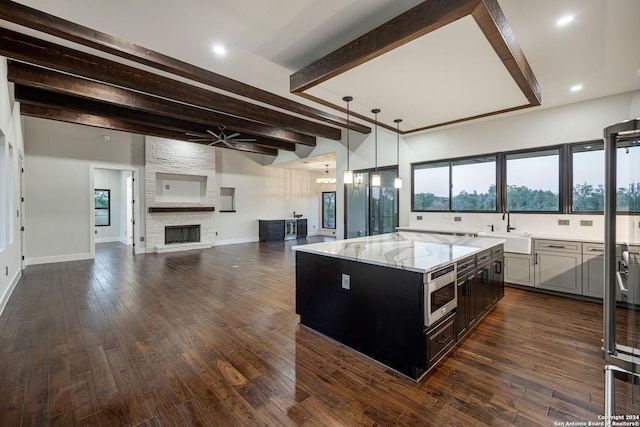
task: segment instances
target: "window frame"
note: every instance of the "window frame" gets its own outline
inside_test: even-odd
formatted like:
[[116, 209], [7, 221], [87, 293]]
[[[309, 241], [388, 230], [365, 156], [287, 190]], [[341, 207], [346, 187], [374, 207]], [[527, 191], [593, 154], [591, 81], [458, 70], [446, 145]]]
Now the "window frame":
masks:
[[[411, 163], [411, 208], [412, 212], [441, 212], [476, 213], [495, 213], [499, 212], [502, 201], [502, 195], [500, 183], [501, 179], [501, 160], [500, 153], [495, 152], [484, 154], [467, 156], [456, 158], [435, 160], [431, 161]], [[495, 176], [496, 198], [496, 206], [495, 210], [467, 210], [453, 209], [453, 169], [454, 163], [468, 162], [477, 159], [487, 159], [493, 157], [495, 160]], [[447, 164], [448, 168], [449, 189], [448, 200], [448, 210], [415, 210], [415, 171], [422, 166], [429, 165], [435, 165], [437, 164]]]
[[[567, 144], [567, 169], [568, 174], [567, 197], [567, 213], [571, 214], [586, 215], [595, 215], [604, 214], [604, 210], [596, 211], [588, 211], [584, 210], [576, 211], [573, 209], [574, 189], [574, 179], [573, 172], [574, 160], [573, 156], [575, 152], [575, 147], [578, 147], [588, 145], [596, 145], [601, 147], [592, 151], [603, 150], [603, 168], [604, 166], [604, 140], [588, 140], [590, 141], [576, 142]], [[625, 211], [618, 211], [621, 213]]]
[[[111, 189], [99, 189], [95, 188], [94, 191], [94, 227], [107, 227], [111, 226]], [[98, 191], [102, 192], [106, 192], [108, 198], [107, 202], [107, 207], [100, 207], [96, 205], [96, 197]], [[107, 224], [97, 224], [95, 220], [97, 212], [102, 210], [107, 210]]]
[[[501, 153], [501, 165], [503, 181], [501, 184], [502, 200], [501, 212], [509, 211], [513, 213], [524, 214], [561, 214], [567, 212], [567, 207], [566, 192], [565, 188], [568, 180], [566, 166], [566, 153], [567, 149], [566, 144], [557, 145], [516, 150]], [[514, 210], [506, 208], [508, 204], [507, 195], [508, 180], [507, 165], [508, 156], [513, 155], [520, 155], [533, 154], [553, 150], [558, 150], [558, 210]], [[536, 157], [535, 154], [529, 157]]]
[[[336, 211], [337, 207], [336, 205], [337, 197], [336, 191], [332, 191], [322, 191], [322, 228], [325, 229], [331, 229], [335, 230], [337, 225]], [[325, 226], [326, 222], [325, 215], [325, 195], [327, 194], [333, 194], [334, 215], [333, 222], [333, 227], [327, 226]]]

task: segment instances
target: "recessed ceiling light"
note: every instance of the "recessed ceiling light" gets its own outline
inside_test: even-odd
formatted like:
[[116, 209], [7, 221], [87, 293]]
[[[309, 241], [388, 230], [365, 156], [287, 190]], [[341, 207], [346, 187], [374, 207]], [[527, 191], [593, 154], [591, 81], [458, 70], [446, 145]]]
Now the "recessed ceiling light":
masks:
[[570, 88], [571, 92], [575, 92], [579, 91], [583, 89], [583, 85], [579, 84], [576, 84]]
[[212, 49], [215, 54], [219, 56], [225, 56], [227, 52], [226, 48], [221, 44], [216, 44], [214, 45], [213, 45]]
[[561, 18], [556, 21], [556, 25], [560, 27], [568, 25], [569, 23], [573, 21], [574, 17], [573, 15], [567, 15]]

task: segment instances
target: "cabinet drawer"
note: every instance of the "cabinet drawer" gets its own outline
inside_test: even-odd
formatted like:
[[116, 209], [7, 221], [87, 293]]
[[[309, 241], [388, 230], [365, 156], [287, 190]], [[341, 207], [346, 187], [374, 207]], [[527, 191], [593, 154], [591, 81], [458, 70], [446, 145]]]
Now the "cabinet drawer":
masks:
[[428, 367], [429, 367], [445, 354], [455, 343], [455, 315], [448, 318], [440, 325], [427, 332], [426, 336], [427, 340], [427, 351]]
[[578, 253], [582, 251], [582, 243], [579, 242], [569, 241], [543, 240], [536, 239], [534, 245], [535, 249], [538, 250], [566, 252]]
[[596, 256], [604, 253], [604, 244], [600, 243], [583, 243], [583, 254], [586, 255], [591, 255]]
[[475, 256], [472, 256], [457, 262], [457, 277], [459, 278], [465, 276], [465, 275], [474, 271], [476, 265]]
[[477, 255], [477, 266], [482, 266], [483, 264], [487, 264], [490, 261], [491, 257], [491, 251], [490, 249], [482, 252]]
[[499, 245], [491, 249], [491, 254], [492, 258], [496, 258], [502, 256], [504, 252], [504, 245], [502, 244]]

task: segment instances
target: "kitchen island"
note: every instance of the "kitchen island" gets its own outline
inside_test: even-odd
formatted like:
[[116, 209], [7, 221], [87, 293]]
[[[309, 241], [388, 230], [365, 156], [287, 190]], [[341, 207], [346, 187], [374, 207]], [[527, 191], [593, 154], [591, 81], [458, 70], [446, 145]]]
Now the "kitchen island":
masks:
[[[502, 265], [502, 241], [494, 238], [467, 237], [411, 232], [398, 232], [388, 234], [297, 246], [293, 248], [296, 252], [296, 311], [300, 316], [300, 324], [338, 341], [412, 379], [418, 380], [455, 346], [460, 328], [456, 321], [456, 313], [463, 311], [465, 334], [470, 328], [470, 312], [478, 319], [492, 307], [503, 294]], [[444, 278], [448, 280], [448, 294], [438, 295], [431, 290], [430, 283]], [[437, 299], [455, 298], [459, 292], [453, 306]], [[458, 261], [464, 265], [456, 275]]]

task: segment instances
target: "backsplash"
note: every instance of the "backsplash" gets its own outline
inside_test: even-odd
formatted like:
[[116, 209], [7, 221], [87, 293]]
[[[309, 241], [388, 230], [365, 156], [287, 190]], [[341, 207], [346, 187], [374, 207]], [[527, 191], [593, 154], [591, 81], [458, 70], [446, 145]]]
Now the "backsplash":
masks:
[[[510, 225], [516, 229], [512, 232], [521, 233], [529, 233], [534, 235], [591, 240], [604, 240], [604, 215], [533, 214], [526, 214], [510, 213]], [[507, 220], [501, 213], [471, 213], [445, 212], [441, 213], [429, 212], [411, 212], [408, 227], [419, 229], [470, 232], [489, 231], [492, 224], [495, 232], [506, 232]], [[640, 216], [636, 215], [618, 216], [617, 225], [617, 240], [621, 242], [640, 242]]]

